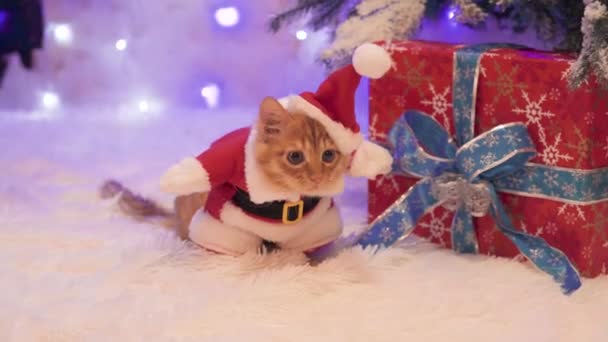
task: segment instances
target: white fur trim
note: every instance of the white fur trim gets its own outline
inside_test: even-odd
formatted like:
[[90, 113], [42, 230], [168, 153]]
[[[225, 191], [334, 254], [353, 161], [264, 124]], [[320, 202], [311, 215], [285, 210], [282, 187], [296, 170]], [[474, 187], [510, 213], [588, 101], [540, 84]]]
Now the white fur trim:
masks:
[[358, 47], [354, 52], [352, 59], [353, 66], [359, 75], [375, 79], [382, 77], [391, 67], [393, 62], [389, 53], [383, 47], [370, 43], [365, 43]]
[[364, 141], [354, 155], [349, 172], [351, 176], [373, 179], [380, 175], [388, 174], [391, 170], [393, 161], [391, 154], [385, 149], [369, 141]]
[[193, 217], [189, 229], [189, 239], [201, 246], [214, 251], [234, 256], [238, 256], [250, 252], [256, 252], [262, 243], [262, 239], [254, 234], [224, 223], [214, 218], [202, 209], [199, 209]]
[[323, 217], [307, 226], [300, 234], [289, 240], [279, 243], [279, 246], [284, 249], [299, 251], [308, 251], [331, 242], [339, 238], [343, 230], [343, 224], [339, 210], [334, 206], [328, 210]]
[[359, 133], [356, 133], [347, 128], [339, 122], [335, 122], [319, 109], [298, 95], [292, 95], [278, 100], [284, 108], [291, 112], [299, 112], [305, 114], [321, 123], [325, 128], [338, 147], [341, 152], [345, 154], [349, 154], [355, 150], [360, 145], [363, 140], [363, 136]]
[[[342, 222], [336, 206], [331, 207], [331, 198], [323, 198], [314, 210], [304, 217], [300, 222], [293, 224], [272, 223], [256, 219], [248, 215], [229, 201], [225, 204], [220, 214], [220, 220], [231, 226], [239, 227], [254, 234], [264, 239], [288, 246], [292, 248], [299, 247], [306, 249], [317, 247], [318, 246], [303, 246], [307, 244], [314, 244], [319, 241], [323, 242], [331, 237], [336, 237], [340, 235], [342, 228]], [[312, 234], [309, 238], [305, 234]]]
[[185, 195], [197, 192], [204, 192], [210, 190], [211, 186], [208, 173], [203, 167], [201, 163], [196, 159], [192, 157], [187, 157], [182, 160], [168, 169], [166, 173], [160, 178], [160, 186], [163, 191], [177, 195]]

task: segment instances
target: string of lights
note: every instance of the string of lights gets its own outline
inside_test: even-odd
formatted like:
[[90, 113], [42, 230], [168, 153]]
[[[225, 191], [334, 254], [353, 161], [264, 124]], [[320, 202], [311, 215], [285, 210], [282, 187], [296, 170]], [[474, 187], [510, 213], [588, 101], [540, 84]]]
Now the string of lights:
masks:
[[[121, 4], [112, 10], [117, 14], [106, 28], [93, 28], [93, 22], [83, 19], [88, 15], [95, 20], [110, 15], [100, 2], [93, 1], [89, 8], [83, 5], [83, 11], [67, 2], [49, 2], [50, 14], [44, 28], [45, 48], [42, 56], [43, 64], [30, 79], [42, 81], [27, 89], [32, 92], [32, 101], [27, 101], [26, 94], [20, 92], [21, 103], [38, 104], [37, 108], [28, 108], [42, 118], [53, 118], [75, 101], [85, 104], [78, 96], [90, 97], [95, 88], [107, 84], [123, 95], [106, 100], [107, 106], [114, 106], [121, 115], [130, 119], [148, 118], [176, 105], [193, 105], [201, 109], [213, 109], [225, 105], [227, 94], [230, 105], [235, 103], [234, 87], [242, 87], [232, 69], [227, 76], [222, 68], [213, 68], [210, 57], [204, 64], [193, 62], [189, 65], [175, 63], [175, 75], [187, 73], [191, 69], [193, 80], [183, 79], [179, 85], [173, 78], [172, 83], [159, 90], [155, 80], [146, 82], [150, 78], [146, 70], [154, 67], [151, 58], [157, 58], [147, 51], [162, 49], [151, 49], [154, 37], [143, 33], [151, 30], [145, 27], [151, 24], [148, 4], [141, 2], [139, 7], [135, 6], [136, 1]], [[227, 1], [221, 0], [206, 8], [201, 18], [206, 18], [211, 26], [206, 27], [204, 21], [199, 23], [198, 34], [202, 36], [214, 34], [213, 41], [225, 36], [223, 44], [233, 44], [249, 34], [252, 28], [266, 34], [267, 44], [278, 38], [266, 31], [263, 18], [252, 12], [252, 8], [241, 0]], [[280, 39], [271, 48], [291, 59], [284, 61], [296, 68], [297, 59], [305, 55], [312, 66], [315, 62], [311, 52], [311, 45], [319, 46], [320, 38], [312, 36], [304, 27], [294, 28]], [[166, 50], [180, 49], [180, 53], [196, 55], [206, 50], [215, 53], [223, 47], [209, 46], [209, 41], [202, 38], [189, 47], [168, 46]], [[185, 86], [197, 88], [198, 101], [191, 95], [175, 95]], [[185, 24], [183, 28], [171, 30], [177, 34], [187, 34], [188, 28]], [[77, 71], [86, 72], [91, 77], [86, 77]], [[156, 70], [152, 70], [151, 75], [156, 78]], [[284, 74], [283, 78], [289, 78], [290, 74]], [[243, 59], [243, 64], [252, 63]], [[235, 55], [235, 61], [242, 57]], [[160, 70], [159, 74], [169, 72]], [[275, 4], [275, 10], [281, 6]], [[315, 66], [319, 71], [323, 67]], [[184, 58], [177, 54], [178, 59]], [[164, 67], [159, 65], [158, 70]]]

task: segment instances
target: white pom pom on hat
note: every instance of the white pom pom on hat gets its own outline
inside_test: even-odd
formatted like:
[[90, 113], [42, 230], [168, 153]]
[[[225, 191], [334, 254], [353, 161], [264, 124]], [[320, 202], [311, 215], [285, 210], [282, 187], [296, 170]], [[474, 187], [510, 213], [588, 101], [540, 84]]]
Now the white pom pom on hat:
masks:
[[355, 49], [352, 59], [352, 64], [358, 74], [373, 79], [381, 78], [392, 66], [392, 60], [388, 52], [380, 46], [370, 43], [364, 43]]
[[354, 158], [348, 171], [354, 176], [362, 176], [372, 179], [378, 175], [390, 172], [392, 164], [392, 157], [385, 149], [371, 142], [364, 141], [355, 113], [355, 94], [360, 83], [361, 77], [377, 79], [385, 75], [391, 68], [393, 64], [390, 54], [381, 46], [370, 43], [364, 43], [355, 49], [352, 59], [352, 63], [332, 72], [319, 86], [315, 93], [307, 91], [280, 99], [281, 104], [287, 109], [293, 112], [303, 113], [318, 121], [324, 126], [342, 154], [349, 155], [354, 153]]

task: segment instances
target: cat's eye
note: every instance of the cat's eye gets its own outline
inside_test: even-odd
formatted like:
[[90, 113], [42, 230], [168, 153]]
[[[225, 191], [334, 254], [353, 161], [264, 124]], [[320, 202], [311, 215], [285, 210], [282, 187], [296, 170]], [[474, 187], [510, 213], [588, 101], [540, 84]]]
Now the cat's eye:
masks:
[[323, 162], [328, 163], [330, 163], [334, 161], [336, 157], [337, 153], [335, 150], [331, 150], [325, 150], [322, 155], [322, 158]]
[[299, 151], [290, 151], [292, 152], [288, 152], [287, 157], [288, 162], [293, 165], [297, 165], [301, 164], [304, 160], [304, 156], [303, 152]]

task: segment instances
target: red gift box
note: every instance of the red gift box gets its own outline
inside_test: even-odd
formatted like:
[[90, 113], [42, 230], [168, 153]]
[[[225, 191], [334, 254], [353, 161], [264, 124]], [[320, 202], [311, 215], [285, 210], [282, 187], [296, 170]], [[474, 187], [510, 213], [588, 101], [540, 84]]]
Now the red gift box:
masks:
[[[576, 57], [571, 55], [525, 50], [501, 49], [485, 53], [481, 58], [476, 100], [475, 131], [477, 135], [503, 123], [525, 122], [539, 154], [531, 162], [562, 168], [582, 170], [608, 169], [608, 89], [603, 89], [592, 80], [575, 90], [569, 89], [566, 78], [567, 72]], [[452, 96], [454, 52], [462, 46], [416, 41], [385, 43], [396, 65], [385, 77], [370, 82], [370, 139], [380, 143], [386, 142], [387, 134], [393, 124], [406, 110], [414, 109], [429, 113], [454, 136]], [[564, 252], [577, 267], [583, 276], [592, 277], [608, 271], [608, 200], [603, 200], [582, 204], [518, 195], [499, 193], [514, 224], [522, 231], [542, 237], [552, 246]], [[369, 218], [371, 222], [419, 179], [391, 175], [369, 182]], [[514, 244], [499, 231], [490, 217], [475, 218], [475, 226], [480, 253], [513, 258], [522, 256]], [[451, 249], [451, 228], [452, 212], [438, 207], [419, 222], [414, 233]], [[604, 175], [589, 175], [589, 187], [605, 186]], [[556, 181], [548, 177], [545, 182]], [[554, 184], [561, 187], [569, 184]], [[608, 199], [608, 188], [604, 193]]]

